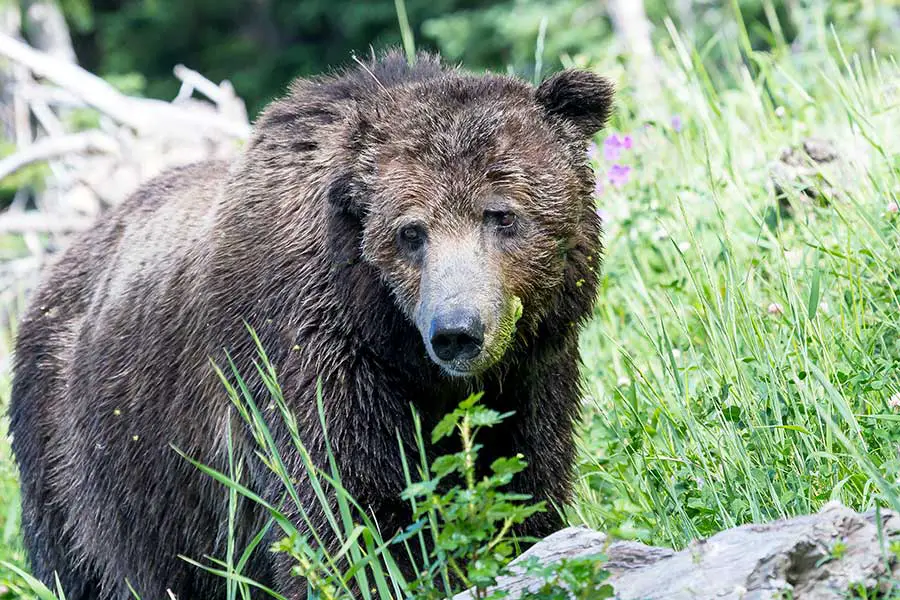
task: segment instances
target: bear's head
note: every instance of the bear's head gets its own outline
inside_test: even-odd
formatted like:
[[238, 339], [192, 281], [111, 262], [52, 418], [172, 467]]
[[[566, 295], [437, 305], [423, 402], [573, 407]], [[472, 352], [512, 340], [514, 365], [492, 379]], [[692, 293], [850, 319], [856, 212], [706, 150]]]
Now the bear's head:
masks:
[[[296, 82], [287, 101], [274, 103], [262, 117], [246, 163], [252, 167], [237, 178], [255, 177], [252, 188], [272, 188], [288, 198], [287, 205], [311, 183], [322, 186], [331, 206], [332, 224], [346, 239], [329, 241], [354, 259], [334, 258], [336, 265], [364, 261], [362, 272], [374, 273], [406, 320], [417, 328], [429, 356], [447, 374], [464, 377], [482, 374], [507, 354], [515, 339], [535, 333], [558, 306], [560, 294], [571, 293], [573, 253], [599, 250], [599, 223], [592, 196], [594, 178], [585, 152], [590, 138], [602, 128], [611, 110], [613, 87], [606, 79], [585, 70], [565, 70], [534, 86], [513, 77], [469, 74], [442, 66], [435, 57], [424, 55], [412, 67], [397, 53], [336, 77]], [[596, 278], [591, 279], [578, 293], [593, 293]], [[292, 176], [305, 177], [306, 184], [286, 181]]]
[[398, 307], [418, 329], [430, 358], [451, 376], [473, 376], [483, 372], [503, 358], [519, 327], [535, 326], [552, 303], [547, 299], [562, 286], [568, 253], [588, 236], [600, 233], [592, 198], [593, 176], [585, 154], [589, 138], [603, 127], [611, 109], [613, 87], [606, 79], [585, 70], [565, 70], [535, 87], [509, 76], [477, 76], [451, 71], [419, 81], [382, 88], [355, 106], [345, 147], [353, 158], [333, 186], [329, 197], [336, 209], [360, 223], [361, 258], [376, 268]]

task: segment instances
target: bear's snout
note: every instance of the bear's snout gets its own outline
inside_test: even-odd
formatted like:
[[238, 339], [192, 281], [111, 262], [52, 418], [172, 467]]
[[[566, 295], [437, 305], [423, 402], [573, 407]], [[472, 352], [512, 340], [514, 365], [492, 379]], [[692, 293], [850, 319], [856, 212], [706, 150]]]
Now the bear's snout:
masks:
[[430, 324], [430, 342], [433, 350], [439, 359], [450, 362], [472, 360], [480, 354], [484, 341], [484, 325], [477, 311], [458, 308], [437, 313]]

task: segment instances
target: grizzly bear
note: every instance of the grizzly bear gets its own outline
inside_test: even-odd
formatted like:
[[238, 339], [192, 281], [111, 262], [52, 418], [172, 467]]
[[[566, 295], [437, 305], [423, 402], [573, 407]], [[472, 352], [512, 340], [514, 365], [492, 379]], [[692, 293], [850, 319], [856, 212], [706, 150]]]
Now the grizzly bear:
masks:
[[[348, 491], [372, 514], [386, 538], [410, 523], [412, 513], [399, 494], [405, 486], [400, 447], [417, 454], [412, 408], [419, 412], [425, 431], [471, 393], [482, 390], [485, 405], [515, 414], [483, 438], [483, 459], [522, 453], [530, 465], [510, 487], [555, 506], [567, 503], [573, 477], [574, 431], [582, 399], [578, 334], [591, 312], [597, 286], [601, 225], [592, 199], [593, 175], [585, 152], [589, 138], [601, 129], [611, 109], [612, 87], [607, 80], [584, 70], [565, 70], [535, 86], [510, 76], [470, 74], [423, 53], [410, 66], [400, 53], [391, 52], [330, 76], [299, 80], [261, 115], [241, 156], [232, 163], [210, 162], [174, 169], [149, 182], [69, 246], [38, 288], [19, 330], [10, 413], [13, 450], [21, 473], [24, 539], [35, 576], [52, 587], [57, 573], [69, 600], [127, 598], [130, 584], [143, 600], [216, 598], [224, 593], [225, 581], [179, 558], [225, 557], [228, 527], [227, 492], [173, 449], [220, 469], [227, 459], [226, 432], [235, 413], [211, 362], [251, 375], [258, 355], [246, 326], [254, 328], [274, 367], [304, 443], [317, 464], [325, 464], [326, 450], [316, 404], [319, 384], [330, 444]], [[306, 597], [306, 583], [292, 575], [290, 560], [269, 550], [280, 534], [275, 526], [243, 572], [293, 598]], [[297, 452], [293, 453], [286, 424], [269, 423], [313, 526], [330, 532]], [[234, 425], [232, 449], [246, 460], [245, 485], [276, 499], [284, 485], [254, 458], [256, 447], [247, 430]], [[248, 501], [236, 515], [240, 545], [259, 533], [269, 515]], [[557, 510], [533, 516], [518, 534], [542, 537], [562, 526]], [[264, 381], [248, 377], [252, 394], [265, 396]], [[286, 513], [303, 529], [305, 523], [296, 507]]]

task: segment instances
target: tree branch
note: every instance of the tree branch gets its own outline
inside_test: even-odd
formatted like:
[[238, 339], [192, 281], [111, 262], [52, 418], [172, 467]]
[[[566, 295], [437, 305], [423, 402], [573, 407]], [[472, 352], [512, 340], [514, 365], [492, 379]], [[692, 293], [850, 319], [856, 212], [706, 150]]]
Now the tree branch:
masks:
[[190, 111], [159, 100], [131, 98], [120, 93], [107, 82], [77, 66], [46, 55], [7, 35], [0, 33], [0, 54], [26, 67], [36, 75], [49, 80], [72, 93], [101, 112], [134, 129], [141, 134], [154, 134], [162, 129], [169, 133], [196, 136], [198, 129], [211, 130], [241, 139], [248, 137], [250, 129], [249, 123], [227, 119], [215, 113], [205, 114], [200, 111]]
[[0, 181], [27, 165], [72, 153], [95, 152], [114, 153], [119, 150], [119, 145], [114, 139], [107, 135], [94, 131], [91, 131], [64, 136], [43, 138], [35, 143], [20, 150], [0, 161]]
[[60, 217], [48, 218], [44, 214], [36, 212], [7, 212], [0, 215], [0, 233], [65, 233], [82, 231], [90, 227], [96, 220], [90, 217]]

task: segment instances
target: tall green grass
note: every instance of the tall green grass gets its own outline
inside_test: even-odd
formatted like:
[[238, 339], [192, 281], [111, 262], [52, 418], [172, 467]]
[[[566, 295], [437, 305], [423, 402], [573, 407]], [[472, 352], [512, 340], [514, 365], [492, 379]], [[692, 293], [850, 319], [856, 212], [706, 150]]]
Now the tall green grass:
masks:
[[[860, 510], [879, 505], [900, 509], [900, 410], [889, 398], [900, 390], [900, 313], [898, 303], [900, 252], [895, 204], [900, 198], [900, 102], [897, 64], [882, 57], [845, 57], [837, 33], [822, 31], [828, 47], [810, 53], [738, 54], [732, 72], [708, 72], [698, 51], [685, 47], [674, 30], [665, 68], [677, 73], [678, 86], [656, 114], [680, 116], [684, 128], [678, 133], [667, 119], [648, 125], [631, 119], [626, 88], [615, 128], [633, 134], [636, 146], [627, 157], [636, 175], [620, 191], [607, 187], [598, 203], [609, 215], [603, 283], [596, 315], [582, 340], [590, 397], [584, 429], [580, 493], [572, 518], [626, 536], [678, 547], [727, 527], [814, 511], [834, 499]], [[818, 189], [837, 188], [823, 203], [811, 202], [798, 187], [787, 192], [794, 211], [781, 215], [770, 179], [768, 164], [809, 136], [831, 139], [848, 168], [838, 176], [823, 174], [810, 179]], [[741, 81], [737, 90], [722, 87], [722, 80]]]

